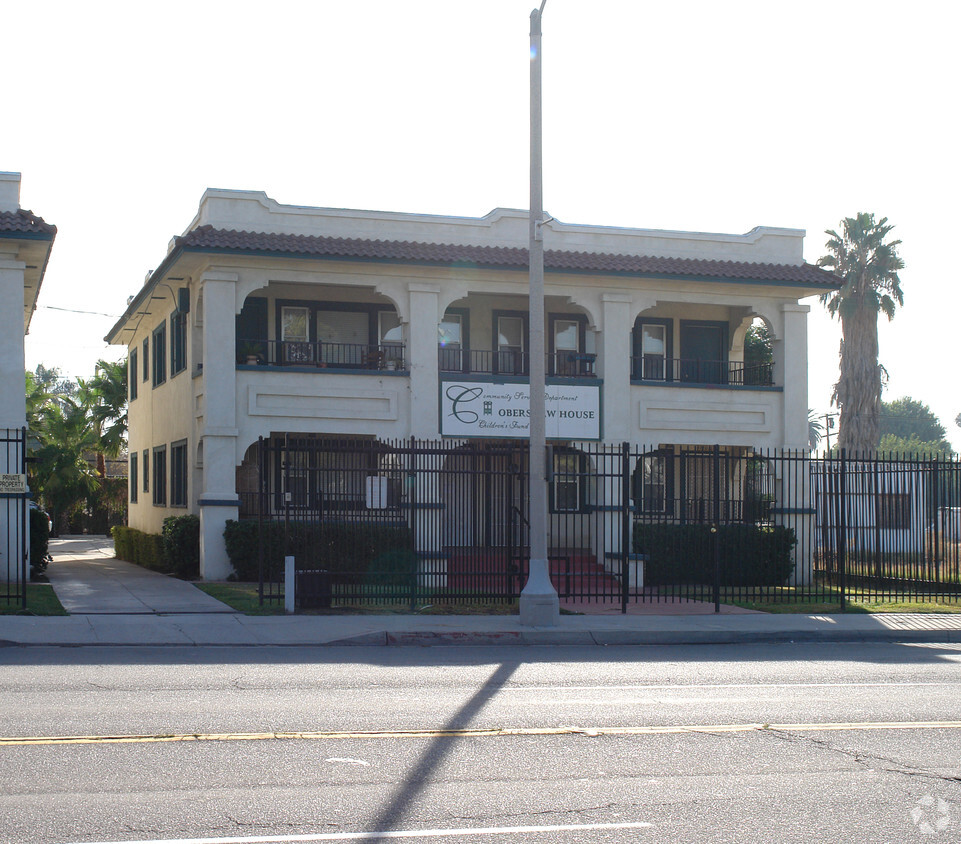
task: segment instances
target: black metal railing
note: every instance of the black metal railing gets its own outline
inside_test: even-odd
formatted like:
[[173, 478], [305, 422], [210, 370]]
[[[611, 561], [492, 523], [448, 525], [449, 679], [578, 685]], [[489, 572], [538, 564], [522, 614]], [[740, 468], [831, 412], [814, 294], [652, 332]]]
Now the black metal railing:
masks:
[[641, 381], [672, 382], [745, 386], [773, 386], [773, 363], [750, 364], [737, 361], [715, 361], [695, 359], [669, 358], [652, 355], [632, 356], [632, 379]]
[[304, 341], [239, 339], [237, 343], [236, 359], [238, 364], [369, 370], [407, 370], [405, 345], [398, 343], [364, 344]]
[[[472, 350], [438, 347], [440, 372], [456, 372], [466, 374], [529, 375], [529, 353], [515, 350]], [[545, 370], [548, 377], [595, 377], [596, 354], [568, 351], [557, 351], [546, 355]]]

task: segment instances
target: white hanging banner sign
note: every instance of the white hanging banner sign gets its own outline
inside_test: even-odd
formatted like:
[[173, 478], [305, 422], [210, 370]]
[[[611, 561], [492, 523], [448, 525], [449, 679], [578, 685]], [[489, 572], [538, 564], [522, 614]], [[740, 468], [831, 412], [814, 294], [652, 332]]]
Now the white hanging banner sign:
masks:
[[[525, 439], [529, 437], [529, 386], [525, 384], [508, 384], [478, 381], [441, 381], [441, 435], [447, 437], [468, 437]], [[546, 390], [546, 407], [545, 430], [547, 439], [582, 440], [599, 440], [601, 435], [600, 416], [600, 385], [547, 385]]]

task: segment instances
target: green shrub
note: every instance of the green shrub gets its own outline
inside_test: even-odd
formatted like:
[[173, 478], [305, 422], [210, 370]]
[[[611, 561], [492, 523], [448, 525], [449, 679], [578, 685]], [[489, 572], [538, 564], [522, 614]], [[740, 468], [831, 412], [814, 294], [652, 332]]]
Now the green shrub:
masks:
[[47, 514], [40, 509], [30, 508], [29, 513], [30, 543], [30, 555], [31, 577], [42, 573], [46, 570], [48, 561], [49, 523]]
[[[633, 551], [646, 555], [644, 570], [645, 583], [653, 586], [671, 584], [712, 584], [714, 580], [714, 537], [710, 524], [653, 524], [635, 523], [633, 538]], [[760, 526], [748, 524], [730, 524], [717, 527], [720, 586], [784, 585], [794, 568], [792, 552], [797, 541], [793, 529], [782, 526]]]
[[114, 540], [115, 556], [119, 559], [133, 563], [149, 569], [166, 573], [171, 571], [164, 556], [163, 536], [145, 533], [125, 526], [113, 526], [112, 533]]
[[[406, 585], [412, 581], [417, 559], [412, 551], [412, 535], [407, 525], [291, 522], [286, 532], [283, 522], [263, 522], [265, 537], [264, 550], [265, 578], [282, 579], [284, 556], [293, 554], [297, 570], [320, 569], [331, 571], [334, 582], [354, 584]], [[259, 524], [255, 521], [238, 521], [229, 520], [224, 534], [227, 553], [239, 580], [254, 581], [259, 579]]]
[[164, 556], [169, 569], [180, 578], [199, 578], [200, 548], [200, 521], [198, 515], [186, 514], [164, 518], [162, 530]]

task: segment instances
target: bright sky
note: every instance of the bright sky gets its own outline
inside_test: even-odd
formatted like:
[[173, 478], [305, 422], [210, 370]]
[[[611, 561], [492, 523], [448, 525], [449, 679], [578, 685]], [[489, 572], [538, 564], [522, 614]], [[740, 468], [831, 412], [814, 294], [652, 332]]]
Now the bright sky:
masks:
[[[26, 345], [28, 368], [42, 362], [71, 375], [89, 376], [96, 358], [123, 356], [101, 339], [166, 251], [167, 242], [187, 226], [206, 187], [262, 190], [281, 203], [476, 216], [498, 207], [528, 207], [529, 13], [540, 0], [387, 0], [90, 2], [50, 0], [5, 6], [0, 41], [6, 74], [0, 170], [22, 171], [21, 202], [60, 229]], [[960, 5], [922, 2], [638, 2], [634, 0], [548, 0], [544, 13], [544, 202], [547, 211], [564, 222], [734, 233], [765, 225], [806, 229], [805, 258], [812, 263], [825, 251], [823, 230], [862, 210], [888, 217], [902, 241], [904, 308], [881, 332], [881, 360], [891, 376], [885, 400], [907, 395], [929, 404], [961, 451], [961, 381], [957, 373], [956, 198], [961, 192], [957, 147]], [[825, 413], [836, 376], [840, 331], [815, 298], [810, 319], [810, 406]], [[108, 316], [68, 313], [54, 308], [99, 312]]]

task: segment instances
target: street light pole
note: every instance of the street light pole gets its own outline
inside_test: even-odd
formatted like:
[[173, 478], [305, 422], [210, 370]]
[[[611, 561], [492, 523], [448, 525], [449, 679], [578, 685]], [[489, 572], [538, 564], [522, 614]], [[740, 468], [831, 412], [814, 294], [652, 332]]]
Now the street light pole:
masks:
[[529, 351], [529, 514], [530, 548], [529, 576], [520, 596], [520, 623], [526, 626], [553, 626], [559, 622], [559, 598], [550, 580], [547, 555], [547, 483], [545, 418], [546, 402], [545, 377], [544, 278], [542, 159], [541, 88], [541, 16], [547, 0], [542, 0], [540, 8], [531, 11], [530, 80], [530, 168], [529, 255], [530, 262], [529, 319], [530, 332]]

